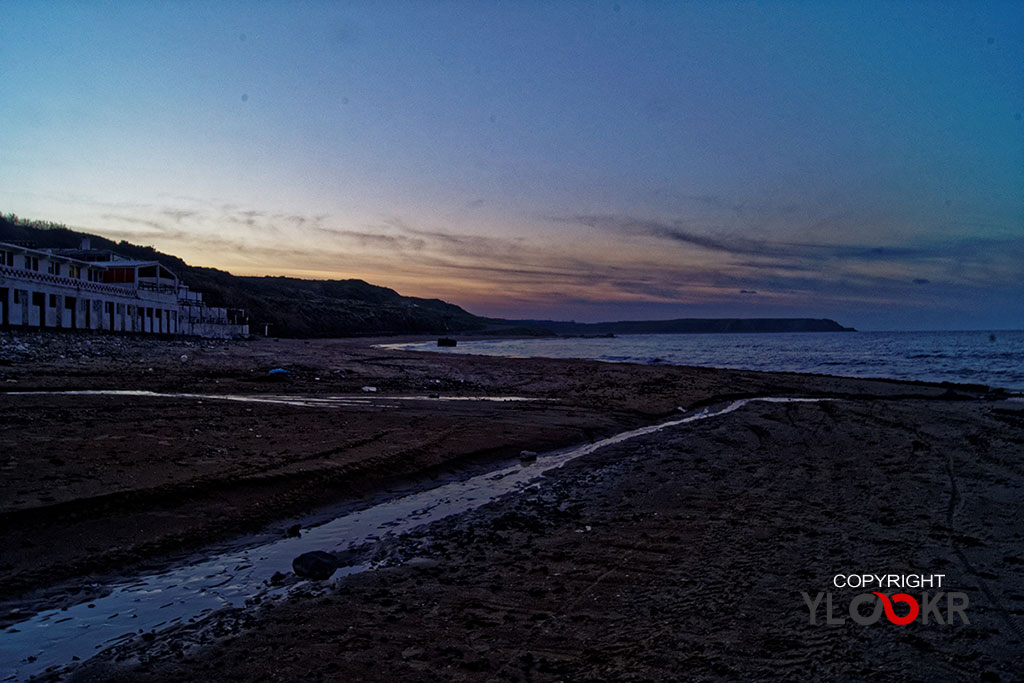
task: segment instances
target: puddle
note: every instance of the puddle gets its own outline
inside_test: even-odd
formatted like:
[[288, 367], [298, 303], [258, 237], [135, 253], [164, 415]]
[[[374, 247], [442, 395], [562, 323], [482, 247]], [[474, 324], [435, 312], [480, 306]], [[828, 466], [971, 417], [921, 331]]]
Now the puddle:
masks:
[[285, 395], [205, 394], [158, 392], [143, 390], [69, 390], [65, 391], [46, 391], [4, 392], [0, 395], [13, 396], [78, 395], [85, 396], [91, 395], [133, 397], [178, 398], [273, 404], [308, 407], [338, 408], [360, 406], [367, 406], [387, 408], [397, 408], [400, 406], [387, 403], [391, 401], [466, 401], [497, 402], [550, 402], [558, 399], [550, 399], [515, 396], [449, 396], [405, 395], [401, 396], [373, 395]]
[[[58, 671], [74, 663], [73, 659], [86, 660], [102, 650], [147, 632], [201, 619], [213, 611], [227, 607], [241, 607], [254, 597], [264, 600], [282, 596], [296, 587], [270, 587], [267, 582], [275, 572], [290, 573], [293, 558], [311, 550], [340, 551], [403, 533], [426, 524], [485, 505], [499, 497], [543, 483], [542, 474], [605, 447], [679, 425], [728, 414], [752, 402], [816, 402], [830, 399], [757, 398], [737, 400], [719, 411], [705, 410], [660, 424], [627, 431], [593, 443], [540, 455], [534, 464], [515, 465], [384, 502], [303, 531], [299, 537], [283, 539], [218, 556], [196, 563], [111, 586], [105, 596], [64, 609], [45, 611], [0, 631], [0, 660], [6, 670], [1, 681], [17, 681], [48, 671]], [[339, 569], [336, 578], [372, 568], [366, 564]], [[186, 394], [152, 394], [148, 392], [116, 392], [123, 395], [193, 396]]]

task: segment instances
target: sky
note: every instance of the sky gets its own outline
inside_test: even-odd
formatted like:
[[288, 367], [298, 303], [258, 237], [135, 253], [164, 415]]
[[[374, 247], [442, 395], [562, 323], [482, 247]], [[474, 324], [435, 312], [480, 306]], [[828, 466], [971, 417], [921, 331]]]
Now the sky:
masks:
[[829, 317], [861, 329], [1022, 329], [1024, 318], [1024, 2], [487, 2], [63, 2], [0, 0], [0, 211], [142, 244], [236, 274], [363, 279], [409, 295], [443, 298], [481, 315], [587, 321], [689, 317]]

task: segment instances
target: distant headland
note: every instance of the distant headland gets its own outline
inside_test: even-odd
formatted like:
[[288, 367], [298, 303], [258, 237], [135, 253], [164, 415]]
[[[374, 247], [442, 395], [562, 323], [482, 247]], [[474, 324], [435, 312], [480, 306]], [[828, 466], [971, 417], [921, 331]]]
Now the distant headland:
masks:
[[585, 323], [550, 321], [514, 321], [519, 325], [528, 328], [533, 328], [559, 335], [661, 334], [700, 333], [769, 333], [792, 332], [853, 332], [854, 328], [843, 326], [831, 319], [797, 318], [681, 318], [683, 319]]

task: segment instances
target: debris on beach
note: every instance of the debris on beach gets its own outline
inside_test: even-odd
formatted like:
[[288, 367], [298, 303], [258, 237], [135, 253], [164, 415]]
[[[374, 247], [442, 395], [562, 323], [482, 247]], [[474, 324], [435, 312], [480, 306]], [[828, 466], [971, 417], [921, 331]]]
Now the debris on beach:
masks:
[[536, 452], [528, 450], [524, 450], [520, 452], [519, 458], [521, 463], [529, 463], [536, 462], [538, 455]]
[[265, 381], [278, 382], [282, 382], [290, 380], [291, 372], [283, 368], [278, 367], [270, 370], [261, 378]]
[[377, 387], [371, 386], [363, 386], [362, 389], [363, 392], [377, 392]]

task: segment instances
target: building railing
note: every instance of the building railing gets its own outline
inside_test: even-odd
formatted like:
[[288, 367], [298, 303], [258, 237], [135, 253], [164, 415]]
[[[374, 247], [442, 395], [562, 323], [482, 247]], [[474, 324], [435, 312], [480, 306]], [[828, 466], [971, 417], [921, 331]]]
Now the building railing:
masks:
[[118, 296], [134, 296], [136, 290], [128, 283], [124, 286], [118, 286], [109, 284], [71, 278], [31, 270], [14, 268], [6, 265], [0, 267], [0, 274], [12, 278], [33, 281], [102, 294], [106, 294]]
[[[139, 308], [134, 316], [120, 313], [126, 319], [143, 320], [142, 308], [147, 304], [147, 299], [140, 299], [138, 290], [132, 282], [119, 285], [82, 280], [29, 270], [0, 265], [0, 283], [5, 279], [16, 285], [20, 281], [30, 288], [33, 283], [56, 286], [86, 292], [133, 299]], [[232, 333], [242, 334], [247, 332], [247, 324], [243, 312], [238, 309], [230, 309], [226, 317], [222, 313], [216, 317], [188, 315], [188, 322], [192, 325], [213, 325], [223, 327], [240, 328]], [[201, 299], [178, 300], [179, 306], [178, 315], [208, 309]], [[142, 289], [177, 293], [177, 289], [173, 287], [151, 285]], [[182, 315], [178, 321], [186, 319]]]
[[158, 285], [154, 283], [146, 282], [140, 280], [137, 284], [137, 288], [141, 290], [154, 291], [165, 293], [173, 293], [177, 294], [178, 287], [173, 285]]
[[245, 324], [243, 323], [235, 323], [227, 319], [223, 318], [193, 317], [189, 317], [188, 322], [191, 324], [207, 324], [228, 325]]

